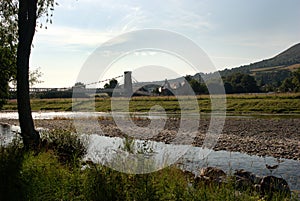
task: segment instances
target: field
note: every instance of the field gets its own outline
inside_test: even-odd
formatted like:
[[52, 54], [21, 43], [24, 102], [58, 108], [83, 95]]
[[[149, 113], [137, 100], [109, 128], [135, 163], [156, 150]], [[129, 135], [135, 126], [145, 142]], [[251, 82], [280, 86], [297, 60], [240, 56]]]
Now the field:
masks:
[[[226, 100], [226, 111], [230, 114], [258, 114], [262, 113], [279, 114], [300, 114], [300, 93], [290, 93], [288, 94], [249, 94], [227, 95]], [[177, 97], [167, 96], [162, 97], [159, 96], [155, 97], [132, 97], [129, 104], [129, 112], [148, 112], [150, 108], [155, 105], [159, 105], [163, 107], [167, 113], [180, 113], [181, 109]], [[32, 99], [31, 104], [33, 111], [72, 111], [72, 99]], [[111, 98], [96, 98], [94, 99], [79, 99], [74, 102], [75, 107], [80, 110], [90, 110], [95, 108], [95, 111], [102, 112], [111, 112]], [[197, 97], [200, 112], [211, 112], [211, 101], [209, 95], [202, 95]], [[128, 101], [123, 98], [115, 98], [113, 103], [117, 103], [119, 107], [113, 111], [127, 111], [125, 103]], [[17, 104], [16, 100], [9, 100], [7, 104], [4, 106], [3, 110], [12, 111], [17, 109]], [[184, 108], [185, 111], [196, 110], [193, 108]], [[189, 97], [182, 97], [182, 98], [187, 101], [192, 99]]]
[[255, 74], [255, 73], [260, 72], [278, 71], [283, 70], [288, 70], [293, 71], [297, 70], [300, 66], [300, 64], [292, 64], [294, 65], [286, 66], [287, 65], [277, 66], [271, 67], [259, 68], [251, 70], [251, 72]]

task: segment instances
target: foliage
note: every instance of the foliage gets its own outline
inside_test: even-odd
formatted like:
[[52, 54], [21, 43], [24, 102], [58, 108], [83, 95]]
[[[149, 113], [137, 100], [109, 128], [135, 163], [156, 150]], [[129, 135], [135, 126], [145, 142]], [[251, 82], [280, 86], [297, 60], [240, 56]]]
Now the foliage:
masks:
[[79, 88], [86, 88], [86, 85], [84, 83], [80, 82], [76, 82], [74, 86], [74, 87]]
[[194, 93], [198, 95], [201, 94], [208, 94], [208, 90], [207, 87], [203, 81], [203, 80], [200, 74], [196, 74], [195, 76], [187, 75], [184, 77], [185, 79], [193, 90]]
[[16, 4], [9, 1], [1, 1], [0, 4], [0, 61], [0, 73], [1, 71], [0, 78], [0, 108], [2, 107], [8, 97], [8, 90], [9, 88], [8, 83], [16, 73], [16, 45], [17, 41], [16, 30], [17, 25], [16, 18], [17, 9]]
[[256, 82], [254, 78], [251, 76], [247, 74], [246, 74], [237, 73], [233, 74], [224, 78], [224, 85], [226, 93], [230, 94], [233, 93], [250, 93], [259, 92], [259, 90]]
[[9, 198], [15, 198], [12, 200], [22, 200], [22, 194], [20, 191], [21, 186], [19, 180], [20, 174], [20, 170], [22, 165], [23, 157], [23, 152], [19, 145], [17, 144], [11, 144], [6, 147], [2, 147], [0, 144], [0, 196], [0, 200], [9, 200]]
[[292, 76], [284, 80], [279, 89], [282, 92], [300, 92], [300, 67], [298, 70], [292, 73]]
[[[69, 130], [60, 130], [48, 131], [43, 135], [44, 143], [40, 152], [26, 151], [22, 149], [18, 141], [5, 147], [0, 146], [0, 200], [86, 200], [242, 200], [257, 200], [260, 198], [257, 192], [247, 189], [238, 191], [235, 186], [235, 183], [230, 180], [221, 184], [194, 179], [190, 173], [181, 170], [175, 166], [170, 167], [151, 173], [138, 175], [121, 173], [104, 166], [96, 164], [90, 161], [82, 162], [82, 154], [77, 154], [79, 150], [83, 150], [83, 142]], [[284, 200], [285, 198], [280, 194], [273, 194], [268, 200]], [[61, 160], [66, 158], [62, 157], [67, 152], [70, 160]], [[294, 196], [289, 200], [296, 200], [296, 196]]]
[[[16, 145], [5, 147], [0, 147], [0, 200], [42, 200], [46, 201], [59, 200], [156, 200], [243, 200], [259, 200], [260, 196], [255, 192], [248, 190], [242, 191], [238, 191], [235, 186], [230, 180], [226, 183], [221, 184], [198, 181], [193, 179], [190, 174], [183, 171], [174, 166], [163, 169], [153, 173], [137, 175], [120, 173], [102, 165], [95, 164], [91, 161], [83, 162], [78, 158], [72, 161], [62, 162], [57, 154], [59, 150], [51, 149], [44, 149], [39, 153], [31, 152], [27, 152], [21, 149]], [[290, 199], [284, 198], [279, 194], [273, 194], [269, 200], [297, 200], [296, 195]]]
[[43, 83], [43, 81], [39, 78], [41, 78], [43, 74], [40, 70], [40, 68], [38, 68], [34, 70], [29, 72], [29, 81], [30, 87], [32, 87], [36, 84]]
[[72, 98], [72, 91], [68, 90], [69, 91], [63, 91], [51, 90], [51, 91], [40, 93], [42, 94], [36, 94], [37, 98], [46, 99], [48, 99], [52, 98], [50, 99], [61, 98]]
[[276, 92], [281, 83], [282, 82], [287, 78], [291, 76], [291, 71], [287, 70], [277, 70], [279, 71], [275, 71], [259, 72], [255, 73], [255, 78], [262, 91], [267, 92]]
[[[32, 87], [37, 84], [42, 83], [44, 82], [40, 79], [42, 77], [43, 73], [41, 72], [41, 68], [38, 68], [29, 72], [29, 81], [30, 87]], [[11, 86], [12, 84], [13, 88], [16, 88], [17, 84], [17, 82], [15, 78], [14, 77], [11, 81]]]
[[8, 86], [8, 84], [11, 79], [15, 74], [15, 56], [13, 52], [12, 53], [11, 48], [7, 47], [0, 46], [0, 72], [1, 70], [0, 77], [0, 110], [8, 97], [9, 84]]
[[[223, 77], [223, 83], [218, 79], [213, 77], [209, 79], [206, 80], [207, 87], [204, 83], [202, 77], [200, 82], [198, 80], [194, 78], [195, 76], [199, 77], [198, 73], [194, 76], [187, 75], [185, 78], [188, 82], [192, 88], [196, 95], [197, 94], [207, 94], [209, 93], [208, 89], [216, 89], [220, 88], [224, 86], [226, 94], [241, 93], [252, 93], [259, 92], [259, 88], [258, 87], [255, 78], [247, 74], [239, 73], [234, 73]], [[217, 91], [213, 92], [217, 94]], [[224, 84], [223, 86], [221, 85]]]
[[207, 94], [208, 92], [208, 90], [205, 84], [204, 83], [200, 83], [200, 82], [194, 79], [191, 79], [189, 82], [189, 83], [195, 94]]
[[[19, 1], [15, 0], [6, 0], [4, 1], [0, 1], [0, 73], [0, 110], [8, 97], [9, 83], [16, 78], [16, 59], [17, 53], [18, 35], [18, 11]], [[54, 0], [38, 0], [38, 6], [37, 17], [46, 16], [38, 22], [37, 26], [43, 27], [43, 24], [52, 23], [52, 19], [53, 14], [54, 6], [59, 4]], [[40, 82], [39, 78], [42, 76], [39, 70], [35, 71], [32, 71], [30, 81], [31, 84], [38, 83]]]
[[104, 86], [105, 89], [113, 89], [117, 87], [118, 85], [118, 81], [117, 80], [113, 78], [113, 79], [110, 80], [108, 84], [107, 82]]
[[87, 145], [84, 140], [79, 138], [77, 134], [70, 131], [72, 129], [67, 129], [69, 130], [54, 130], [49, 132], [49, 131], [44, 132], [42, 136], [42, 144], [41, 146], [47, 150], [53, 150], [58, 157], [59, 161], [63, 162], [64, 163], [70, 163], [75, 161], [73, 160], [80, 160], [86, 153], [86, 147]]

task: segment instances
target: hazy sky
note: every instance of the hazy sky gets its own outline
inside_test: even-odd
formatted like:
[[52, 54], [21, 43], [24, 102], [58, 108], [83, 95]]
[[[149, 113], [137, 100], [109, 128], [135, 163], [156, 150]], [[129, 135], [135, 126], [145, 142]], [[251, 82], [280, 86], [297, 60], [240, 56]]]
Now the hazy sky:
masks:
[[[37, 87], [68, 87], [74, 85], [80, 70], [89, 55], [103, 43], [123, 33], [148, 28], [162, 29], [176, 32], [185, 36], [192, 40], [205, 51], [217, 69], [231, 68], [272, 57], [291, 46], [300, 42], [300, 0], [254, 0], [250, 1], [240, 0], [142, 0], [58, 0], [59, 4], [54, 11], [53, 24], [48, 26], [47, 30], [43, 29], [38, 29], [34, 39], [34, 46], [31, 57], [31, 69], [40, 67], [43, 74], [44, 83], [37, 85]], [[132, 64], [120, 61], [119, 66]], [[184, 70], [178, 74], [184, 75]], [[115, 71], [115, 75], [121, 73]], [[147, 65], [144, 61], [143, 65]]]

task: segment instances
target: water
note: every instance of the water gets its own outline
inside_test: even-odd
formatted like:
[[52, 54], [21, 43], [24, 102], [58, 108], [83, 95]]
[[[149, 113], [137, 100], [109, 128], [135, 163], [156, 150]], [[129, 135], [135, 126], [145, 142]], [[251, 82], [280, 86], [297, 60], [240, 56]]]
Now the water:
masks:
[[[155, 162], [154, 167], [159, 169], [176, 162], [182, 168], [193, 172], [197, 175], [202, 167], [212, 166], [217, 167], [229, 173], [237, 169], [243, 169], [252, 172], [257, 175], [262, 176], [271, 174], [265, 165], [267, 164], [271, 165], [278, 164], [277, 159], [272, 157], [267, 157], [251, 156], [247, 154], [236, 152], [218, 151], [206, 150], [199, 147], [195, 147], [178, 145], [172, 145], [159, 142], [148, 142], [146, 151], [151, 150], [148, 155], [152, 155]], [[124, 139], [118, 138], [117, 137], [113, 138], [96, 135], [89, 135], [88, 142], [89, 140], [87, 152], [85, 159], [92, 160], [93, 162], [112, 165], [106, 162], [113, 160], [113, 157], [119, 154], [124, 146]], [[282, 159], [279, 164], [279, 166], [272, 174], [275, 176], [284, 178], [289, 184], [291, 190], [300, 190], [300, 161], [286, 159]], [[15, 137], [17, 132], [19, 132], [19, 127], [7, 125], [0, 125], [0, 144], [4, 145], [12, 142]], [[143, 147], [143, 141], [136, 140], [134, 146], [136, 150]], [[185, 155], [181, 155], [179, 155], [185, 151]]]
[[[78, 118], [83, 117], [83, 118], [88, 117], [112, 117], [112, 114], [107, 112], [75, 112], [71, 111], [67, 112], [63, 111], [65, 112], [32, 112], [32, 115], [33, 119], [47, 119], [64, 118], [68, 118], [73, 119], [74, 117]], [[269, 114], [237, 115], [232, 115], [228, 113], [227, 112], [226, 117], [227, 118], [300, 118], [300, 114]], [[130, 115], [137, 117], [153, 119], [158, 119], [162, 118], [163, 114], [152, 112], [151, 112], [150, 116], [148, 112], [136, 112]], [[0, 119], [18, 119], [18, 113], [16, 112], [0, 112]], [[118, 117], [123, 117], [128, 116], [128, 113], [124, 112], [114, 113]], [[200, 114], [202, 118], [210, 118], [210, 114], [208, 113], [202, 113]], [[172, 114], [173, 113], [168, 113], [168, 116], [175, 117], [180, 117], [180, 114], [176, 113]], [[191, 118], [193, 118], [193, 114], [186, 114]], [[221, 115], [223, 117], [224, 114]]]
[[[79, 117], [88, 117], [92, 116], [97, 117], [101, 116], [105, 117], [108, 116], [112, 116], [108, 113], [102, 112], [93, 112], [89, 113], [77, 112], [79, 113], [73, 112], [32, 112], [32, 115], [33, 119], [46, 119], [65, 118], [74, 118], [74, 116]], [[0, 119], [18, 119], [18, 113], [16, 112], [0, 112]]]

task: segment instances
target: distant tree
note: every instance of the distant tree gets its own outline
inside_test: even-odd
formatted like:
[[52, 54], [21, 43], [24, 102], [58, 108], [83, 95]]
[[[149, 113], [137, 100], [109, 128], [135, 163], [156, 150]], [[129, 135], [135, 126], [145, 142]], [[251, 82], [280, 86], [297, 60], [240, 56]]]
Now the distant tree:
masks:
[[194, 78], [190, 75], [187, 75], [184, 77], [187, 82], [189, 82]]
[[251, 93], [258, 92], [259, 90], [255, 78], [247, 74], [238, 73], [234, 73], [234, 74], [228, 76], [224, 78], [223, 76], [224, 82], [225, 83], [224, 85], [226, 93]]
[[288, 78], [284, 80], [279, 88], [279, 91], [284, 92], [292, 92], [294, 88], [292, 81], [292, 79], [290, 78]]
[[292, 84], [293, 82], [294, 88], [294, 92], [300, 92], [300, 68], [298, 68], [298, 70], [294, 72], [293, 73]]
[[231, 83], [227, 82], [224, 82], [224, 87], [226, 94], [231, 94], [235, 91], [233, 91], [233, 87], [232, 87]]
[[[38, 68], [36, 69], [31, 71], [30, 69], [29, 72], [29, 82], [30, 88], [37, 84], [42, 83], [44, 82], [41, 79], [41, 78], [43, 74], [40, 70], [40, 68]], [[12, 78], [10, 83], [14, 89], [17, 85], [17, 82], [15, 78]]]
[[200, 82], [194, 79], [191, 79], [189, 82], [189, 83], [195, 94], [204, 94], [208, 93], [208, 90], [205, 84], [204, 83], [200, 83]]
[[113, 78], [113, 79], [110, 80], [108, 84], [107, 82], [104, 86], [105, 89], [113, 89], [117, 87], [118, 85], [118, 81], [117, 80]]
[[84, 83], [80, 82], [76, 82], [74, 86], [74, 87], [79, 88], [86, 88], [86, 85]]
[[251, 75], [244, 74], [241, 79], [241, 85], [243, 89], [246, 93], [251, 93], [260, 91], [259, 90], [257, 84], [254, 78], [255, 77], [249, 76]]
[[29, 71], [29, 83], [30, 87], [32, 87], [37, 84], [43, 83], [43, 80], [42, 82], [41, 78], [43, 74], [44, 73], [42, 73], [40, 68], [38, 68], [32, 71]]
[[291, 77], [285, 79], [282, 83], [279, 88], [279, 91], [284, 92], [300, 92], [300, 67], [297, 71], [293, 72]]

